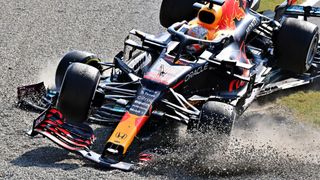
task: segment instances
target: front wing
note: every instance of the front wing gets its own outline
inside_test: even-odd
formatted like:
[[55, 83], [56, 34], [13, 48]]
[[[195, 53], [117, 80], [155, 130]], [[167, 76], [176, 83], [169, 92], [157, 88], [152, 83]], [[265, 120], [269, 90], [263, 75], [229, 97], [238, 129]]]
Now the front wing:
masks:
[[57, 109], [49, 107], [47, 110], [42, 113], [38, 118], [34, 120], [32, 128], [28, 133], [30, 136], [34, 136], [40, 134], [49, 139], [61, 147], [69, 151], [74, 153], [79, 154], [85, 158], [97, 163], [103, 167], [109, 168], [113, 168], [122, 170], [127, 171], [133, 170], [133, 164], [128, 163], [124, 162], [116, 162], [101, 155], [91, 150], [90, 149], [95, 139], [95, 137], [92, 130], [89, 126], [84, 124], [78, 125], [69, 124], [65, 122], [63, 116]]

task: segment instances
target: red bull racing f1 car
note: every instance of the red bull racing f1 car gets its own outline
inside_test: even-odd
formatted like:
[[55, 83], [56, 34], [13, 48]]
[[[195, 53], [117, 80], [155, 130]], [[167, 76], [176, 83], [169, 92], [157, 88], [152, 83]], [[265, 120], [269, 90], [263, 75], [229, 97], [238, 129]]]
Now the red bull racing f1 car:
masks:
[[[66, 54], [61, 60], [56, 71], [56, 88], [47, 90], [42, 83], [18, 88], [19, 105], [42, 111], [39, 117], [34, 120], [32, 128], [28, 133], [32, 136], [40, 134], [48, 138], [63, 148], [76, 153], [105, 167], [131, 171], [133, 165], [124, 161], [128, 151], [136, 136], [145, 131], [144, 125], [155, 120], [159, 122], [176, 121], [186, 124], [188, 128], [205, 132], [213, 130], [220, 134], [230, 134], [235, 121], [257, 97], [266, 95], [276, 91], [310, 83], [320, 75], [320, 56], [318, 47], [319, 35], [317, 25], [308, 22], [306, 18], [320, 16], [320, 8], [295, 5], [295, 0], [289, 0], [276, 7], [275, 11], [257, 12], [260, 0], [209, 0], [205, 1], [189, 0], [163, 0], [160, 12], [160, 22], [168, 31], [159, 35], [152, 35], [133, 29], [124, 41], [124, 49], [115, 56], [113, 62], [103, 62], [95, 55], [81, 51], [73, 51]], [[106, 139], [103, 151], [99, 154], [91, 150], [95, 137], [90, 122], [112, 126], [114, 131]]]

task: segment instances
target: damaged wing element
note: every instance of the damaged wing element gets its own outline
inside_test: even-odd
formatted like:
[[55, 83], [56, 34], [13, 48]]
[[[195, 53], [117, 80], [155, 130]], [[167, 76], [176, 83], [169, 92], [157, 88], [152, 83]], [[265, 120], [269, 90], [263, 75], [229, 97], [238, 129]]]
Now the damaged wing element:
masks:
[[49, 108], [41, 114], [38, 118], [34, 120], [32, 129], [27, 133], [31, 136], [36, 136], [38, 133], [46, 137], [58, 145], [70, 151], [81, 155], [86, 158], [103, 166], [109, 168], [114, 168], [123, 170], [128, 171], [133, 169], [133, 164], [122, 162], [114, 162], [103, 157], [99, 154], [95, 152], [90, 150], [91, 147], [95, 139], [95, 137], [91, 128], [91, 127], [85, 124], [75, 125], [64, 122], [64, 118], [61, 112], [54, 108]]

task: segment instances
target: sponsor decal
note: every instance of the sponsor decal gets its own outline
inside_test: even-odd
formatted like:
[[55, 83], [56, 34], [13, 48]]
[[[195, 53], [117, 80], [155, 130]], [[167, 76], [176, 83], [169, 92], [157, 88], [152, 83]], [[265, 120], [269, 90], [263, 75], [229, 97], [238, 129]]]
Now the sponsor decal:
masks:
[[141, 90], [141, 91], [131, 106], [129, 110], [130, 113], [140, 116], [142, 116], [146, 114], [150, 108], [150, 106], [155, 99], [159, 96], [160, 92], [161, 91], [156, 91], [148, 89], [143, 87]]
[[259, 21], [257, 19], [253, 19], [253, 20], [250, 24], [246, 30], [247, 35], [248, 34], [258, 25], [259, 25]]
[[243, 81], [239, 80], [232, 80], [229, 85], [229, 92], [230, 92], [240, 89], [240, 88], [245, 86], [247, 84]]
[[222, 19], [219, 25], [219, 29], [235, 29], [236, 27], [236, 22], [242, 21], [241, 20], [244, 18], [245, 14], [245, 10], [247, 6], [247, 0], [226, 0], [224, 5], [222, 6], [223, 10], [222, 9], [223, 13], [221, 20]]
[[127, 138], [128, 135], [125, 133], [117, 132], [115, 136], [119, 139], [123, 140]]
[[159, 72], [159, 76], [164, 76], [166, 73], [164, 69], [164, 65], [162, 63], [160, 66]]
[[209, 68], [208, 63], [204, 64], [206, 65], [197, 68], [192, 71], [187, 75], [186, 74], [185, 81], [185, 82], [189, 81], [189, 80], [198, 75], [206, 70], [210, 69]]

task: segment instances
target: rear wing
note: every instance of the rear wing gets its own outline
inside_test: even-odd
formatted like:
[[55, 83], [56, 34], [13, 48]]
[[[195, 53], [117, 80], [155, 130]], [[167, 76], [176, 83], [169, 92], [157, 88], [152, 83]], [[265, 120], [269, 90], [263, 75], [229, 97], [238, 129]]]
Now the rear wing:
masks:
[[284, 13], [285, 15], [294, 16], [303, 16], [306, 21], [307, 19], [307, 17], [320, 17], [320, 7], [305, 6], [297, 5], [293, 5], [295, 6], [291, 6], [287, 7]]
[[320, 17], [320, 8], [318, 7], [307, 6], [295, 5], [297, 2], [297, 0], [288, 0], [286, 1], [285, 1], [281, 4], [275, 8], [276, 15], [275, 16], [275, 20], [279, 20], [284, 16], [294, 16], [292, 17], [303, 16], [305, 21], [306, 19], [307, 21], [307, 17]]

